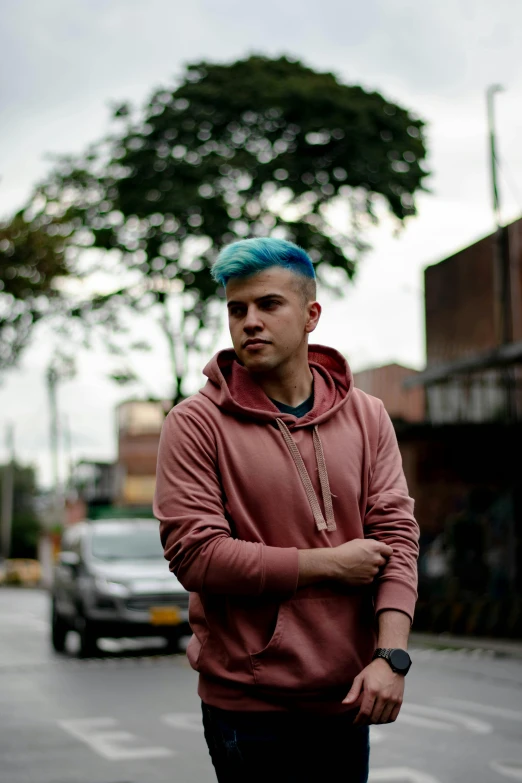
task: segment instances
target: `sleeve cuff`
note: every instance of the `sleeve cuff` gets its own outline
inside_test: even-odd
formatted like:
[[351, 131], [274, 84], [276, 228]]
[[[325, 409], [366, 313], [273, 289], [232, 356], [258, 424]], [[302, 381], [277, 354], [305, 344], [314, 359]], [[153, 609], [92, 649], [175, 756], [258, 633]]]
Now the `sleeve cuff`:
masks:
[[264, 549], [264, 578], [261, 593], [275, 593], [293, 595], [297, 589], [299, 571], [298, 552], [297, 548], [282, 548], [265, 546]]
[[381, 582], [377, 590], [375, 600], [375, 611], [376, 617], [381, 611], [388, 610], [400, 611], [404, 613], [410, 618], [410, 622], [413, 622], [414, 613], [417, 596], [416, 590], [411, 586], [399, 581], [391, 580], [386, 580]]

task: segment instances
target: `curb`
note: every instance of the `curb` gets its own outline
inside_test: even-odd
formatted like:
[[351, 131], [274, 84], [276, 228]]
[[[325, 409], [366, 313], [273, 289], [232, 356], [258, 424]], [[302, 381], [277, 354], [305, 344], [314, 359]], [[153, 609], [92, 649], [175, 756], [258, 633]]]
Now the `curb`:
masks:
[[412, 632], [410, 636], [410, 641], [412, 646], [428, 647], [439, 649], [463, 649], [472, 650], [489, 651], [500, 657], [508, 657], [522, 660], [522, 641], [518, 641], [502, 639], [497, 640], [488, 638], [478, 637], [464, 637], [454, 636], [447, 634], [432, 634], [417, 632]]

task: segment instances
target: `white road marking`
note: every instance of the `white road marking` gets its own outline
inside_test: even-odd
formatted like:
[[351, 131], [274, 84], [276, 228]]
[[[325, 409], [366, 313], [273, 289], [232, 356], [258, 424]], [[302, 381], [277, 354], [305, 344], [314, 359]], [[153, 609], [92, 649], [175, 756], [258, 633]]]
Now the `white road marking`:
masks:
[[[203, 733], [202, 719], [200, 713], [194, 712], [192, 713], [171, 713], [161, 716], [161, 721], [173, 728], [177, 729]], [[386, 738], [382, 727], [370, 726], [370, 735], [372, 744], [377, 744], [381, 742]]]
[[422, 705], [412, 704], [410, 703], [402, 707], [401, 714], [409, 715], [408, 714], [424, 716], [430, 718], [439, 718], [448, 722], [454, 725], [460, 726], [474, 733], [485, 735], [492, 733], [493, 728], [490, 724], [465, 714], [448, 710]]
[[199, 732], [203, 732], [202, 717], [200, 713], [168, 713], [160, 717], [162, 721], [172, 728]]
[[370, 771], [368, 779], [370, 783], [441, 783], [438, 779], [422, 771], [404, 767], [390, 768], [377, 769]]
[[370, 728], [370, 738], [371, 744], [377, 744], [381, 742], [385, 739], [385, 735], [383, 729], [379, 727], [371, 725]]
[[397, 722], [402, 725], [411, 725], [415, 727], [425, 728], [443, 731], [450, 731], [454, 730], [454, 726], [442, 721], [417, 715], [407, 714], [407, 708], [402, 708]]
[[118, 724], [116, 719], [108, 717], [86, 719], [66, 720], [58, 721], [58, 725], [65, 731], [86, 744], [99, 755], [106, 759], [113, 761], [171, 757], [175, 752], [164, 747], [136, 747], [140, 742], [140, 738], [133, 734], [125, 731], [115, 730]]
[[522, 781], [522, 760], [506, 760], [502, 761], [492, 761], [489, 766], [496, 772], [512, 779]]
[[486, 705], [470, 701], [450, 698], [437, 697], [433, 700], [439, 704], [460, 708], [495, 717], [505, 718], [509, 720], [522, 721], [522, 711]]

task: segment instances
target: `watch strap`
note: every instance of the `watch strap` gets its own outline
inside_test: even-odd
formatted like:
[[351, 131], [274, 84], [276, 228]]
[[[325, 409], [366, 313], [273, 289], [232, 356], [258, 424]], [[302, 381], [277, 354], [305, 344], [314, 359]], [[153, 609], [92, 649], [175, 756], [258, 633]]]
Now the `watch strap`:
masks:
[[397, 650], [406, 656], [409, 662], [407, 667], [399, 668], [392, 662], [392, 653], [396, 651], [397, 648], [377, 648], [374, 653], [372, 660], [380, 658], [385, 659], [393, 671], [403, 675], [407, 674], [411, 666], [411, 659], [406, 650]]
[[392, 651], [390, 650], [394, 648], [377, 648], [374, 653], [372, 660], [374, 660], [378, 658], [382, 658], [388, 660], [391, 652]]

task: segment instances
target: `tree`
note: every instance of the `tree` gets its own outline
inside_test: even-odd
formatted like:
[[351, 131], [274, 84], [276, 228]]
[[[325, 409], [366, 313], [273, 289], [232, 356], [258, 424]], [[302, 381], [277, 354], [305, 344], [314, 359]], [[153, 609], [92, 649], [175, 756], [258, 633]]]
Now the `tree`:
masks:
[[31, 219], [26, 219], [22, 210], [10, 220], [0, 224], [0, 371], [13, 366], [29, 340], [34, 326], [38, 321], [53, 311], [53, 305], [58, 303], [59, 291], [53, 287], [57, 278], [69, 274], [65, 256], [65, 235], [70, 231], [44, 213]]
[[[14, 463], [13, 510], [11, 537], [10, 558], [35, 558], [37, 554], [38, 539], [40, 532], [40, 523], [35, 505], [37, 491], [36, 486], [34, 469], [29, 466], [24, 466]], [[0, 467], [0, 478], [5, 467]], [[0, 499], [2, 483], [0, 480]]]
[[[125, 283], [99, 306], [120, 303], [140, 311], [159, 306], [161, 325], [169, 341], [174, 377], [174, 402], [180, 398], [188, 351], [197, 350], [207, 327], [212, 326], [220, 294], [207, 271], [223, 245], [241, 237], [275, 235], [298, 243], [309, 251], [321, 282], [332, 286], [331, 268], [338, 270], [334, 285], [338, 289], [353, 276], [364, 245], [365, 228], [387, 210], [400, 226], [407, 216], [415, 214], [415, 198], [427, 174], [422, 165], [426, 154], [423, 121], [379, 94], [341, 83], [333, 74], [317, 72], [292, 59], [255, 56], [230, 64], [197, 63], [188, 65], [178, 87], [157, 89], [142, 112], [135, 113], [125, 104], [113, 111], [117, 126], [113, 135], [90, 148], [80, 159], [61, 158], [48, 180], [38, 190], [42, 215], [51, 212], [65, 222], [76, 221], [82, 227], [72, 235], [72, 243], [108, 252], [105, 258], [116, 257], [128, 279], [142, 282]], [[347, 219], [343, 229], [332, 218], [334, 210]], [[172, 300], [178, 304], [173, 322]]]

